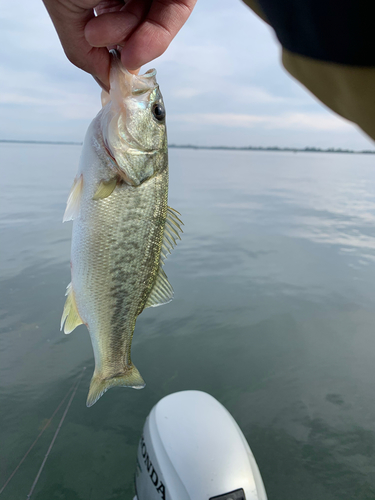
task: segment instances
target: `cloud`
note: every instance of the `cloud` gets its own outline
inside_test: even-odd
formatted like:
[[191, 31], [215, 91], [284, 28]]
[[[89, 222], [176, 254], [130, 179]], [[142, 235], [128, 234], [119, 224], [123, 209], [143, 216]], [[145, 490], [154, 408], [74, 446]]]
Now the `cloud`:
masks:
[[198, 113], [175, 115], [169, 116], [169, 121], [173, 121], [209, 125], [214, 125], [226, 128], [248, 128], [261, 127], [265, 129], [288, 129], [292, 130], [296, 129], [300, 131], [302, 129], [308, 131], [318, 130], [331, 131], [338, 131], [351, 129], [352, 125], [348, 121], [327, 113], [298, 113], [285, 113], [281, 115], [275, 116], [226, 113]]
[[[350, 147], [364, 150], [373, 144], [347, 123], [329, 112], [288, 76], [280, 63], [280, 49], [271, 29], [261, 21], [241, 1], [206, 0], [198, 3], [191, 17], [172, 43], [165, 54], [146, 67], [157, 67], [158, 79], [167, 107], [169, 136], [174, 143], [245, 145], [254, 141], [258, 144], [288, 146], [297, 143], [315, 146]], [[64, 55], [51, 21], [41, 1], [31, 0], [20, 7], [14, 0], [2, 0], [0, 21], [0, 138], [19, 139], [81, 140], [90, 121], [100, 108], [100, 90], [91, 77], [73, 66]]]
[[93, 118], [100, 108], [100, 93], [98, 88], [94, 81], [80, 84], [67, 83], [65, 80], [58, 79], [54, 81], [47, 78], [41, 72], [34, 70], [26, 70], [20, 71], [16, 68], [6, 68], [0, 66], [0, 83], [2, 91], [0, 93], [0, 105], [12, 106], [14, 111], [14, 116], [16, 116], [18, 111], [25, 112], [33, 112], [36, 120], [37, 115], [46, 111], [53, 115], [56, 121], [60, 118], [81, 119], [85, 119], [89, 120]]
[[188, 87], [185, 87], [181, 88], [173, 89], [172, 92], [173, 97], [189, 99], [194, 98], [205, 93], [205, 90], [204, 90], [197, 88]]
[[[231, 84], [230, 86], [233, 100], [238, 102], [241, 104], [257, 103], [258, 104], [271, 103], [296, 105], [300, 104], [300, 101], [290, 98], [283, 97], [275, 95], [260, 87], [254, 86], [237, 85]], [[210, 84], [200, 82], [199, 86], [194, 86], [178, 88], [172, 90], [172, 96], [178, 98], [191, 99], [204, 94], [214, 94], [217, 96], [223, 95], [221, 89], [212, 88]]]
[[239, 86], [234, 86], [234, 90], [233, 94], [237, 101], [239, 101], [242, 103], [285, 103], [287, 99], [283, 97], [275, 95], [261, 87], [249, 85], [250, 86], [238, 85]]

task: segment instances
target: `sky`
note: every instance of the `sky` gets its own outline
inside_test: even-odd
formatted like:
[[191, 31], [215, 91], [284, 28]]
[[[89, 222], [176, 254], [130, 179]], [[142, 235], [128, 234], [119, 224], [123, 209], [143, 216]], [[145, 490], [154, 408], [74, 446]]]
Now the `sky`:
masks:
[[[345, 148], [357, 150], [375, 149], [374, 142], [355, 126], [331, 112], [289, 75], [283, 68], [280, 61], [280, 49], [273, 31], [239, 0], [199, 0], [193, 14], [164, 54], [143, 69], [156, 68], [167, 111], [169, 144], [192, 144], [204, 146], [259, 146]], [[100, 89], [91, 76], [73, 66], [65, 56], [51, 22], [41, 0], [29, 0], [21, 4], [12, 0], [1, 0], [0, 23], [0, 139], [23, 140], [82, 141], [87, 127], [100, 108]]]

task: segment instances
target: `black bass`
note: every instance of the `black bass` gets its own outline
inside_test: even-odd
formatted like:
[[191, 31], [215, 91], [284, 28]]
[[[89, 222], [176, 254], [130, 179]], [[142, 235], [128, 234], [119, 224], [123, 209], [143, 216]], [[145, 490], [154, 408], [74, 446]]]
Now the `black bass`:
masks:
[[140, 76], [132, 75], [122, 65], [118, 56], [114, 51], [110, 75], [110, 93], [102, 93], [103, 108], [90, 125], [85, 138], [78, 172], [68, 200], [64, 221], [73, 220], [71, 259], [71, 282], [67, 288], [67, 297], [61, 321], [65, 333], [69, 333], [81, 324], [87, 324], [95, 357], [95, 368], [87, 400], [87, 406], [91, 406], [112, 386], [125, 386], [142, 389], [145, 384], [139, 372], [131, 360], [131, 344], [137, 316], [147, 307], [165, 304], [173, 298], [173, 290], [163, 269], [163, 261], [174, 246], [181, 231], [179, 213], [168, 207], [168, 159], [164, 104], [155, 76], [155, 70], [151, 70]]

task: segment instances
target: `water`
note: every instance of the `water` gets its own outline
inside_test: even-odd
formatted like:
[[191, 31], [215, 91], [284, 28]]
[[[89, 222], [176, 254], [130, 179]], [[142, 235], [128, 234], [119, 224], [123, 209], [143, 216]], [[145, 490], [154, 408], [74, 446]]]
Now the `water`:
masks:
[[[142, 392], [114, 387], [89, 410], [84, 406], [94, 362], [88, 334], [83, 325], [67, 337], [58, 330], [66, 286], [69, 281], [70, 224], [61, 224], [65, 203], [76, 169], [80, 148], [76, 146], [23, 145], [1, 144], [0, 148], [1, 182], [1, 325], [0, 488], [10, 475], [83, 368], [88, 367], [32, 496], [36, 500], [132, 500], [137, 445], [147, 413], [160, 398], [178, 390], [197, 389], [210, 393], [226, 406], [243, 430], [258, 463], [270, 500], [373, 500], [375, 496], [375, 298], [375, 173], [373, 156], [359, 155], [171, 150], [170, 205], [180, 211], [185, 225], [183, 239], [164, 267], [175, 290], [175, 301], [163, 307], [147, 310], [138, 318], [133, 345], [133, 358], [148, 385]], [[60, 411], [1, 495], [4, 500], [26, 498], [64, 410]]]

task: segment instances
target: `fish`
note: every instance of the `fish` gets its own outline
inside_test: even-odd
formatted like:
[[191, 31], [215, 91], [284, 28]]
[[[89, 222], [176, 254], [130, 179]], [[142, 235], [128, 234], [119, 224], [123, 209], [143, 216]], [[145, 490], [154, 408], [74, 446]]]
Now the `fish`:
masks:
[[122, 64], [118, 52], [111, 50], [110, 88], [109, 93], [102, 91], [102, 109], [90, 124], [85, 137], [78, 169], [67, 203], [63, 221], [73, 220], [71, 252], [71, 282], [66, 289], [66, 300], [61, 320], [61, 327], [67, 335], [81, 324], [85, 324], [89, 331], [95, 359], [95, 368], [91, 381], [86, 404], [90, 408], [108, 389], [117, 386], [141, 389], [146, 385], [131, 358], [131, 345], [137, 317], [145, 308], [158, 306], [171, 302], [174, 292], [163, 269], [164, 261], [181, 237], [182, 223], [179, 212], [168, 206], [168, 153], [164, 103], [156, 78], [156, 70], [150, 70], [142, 75], [130, 74]]

